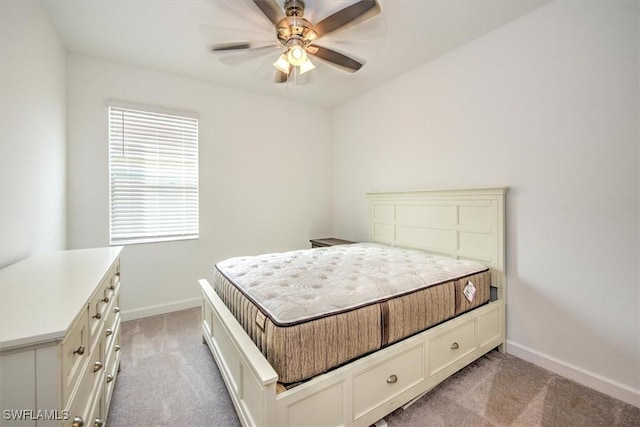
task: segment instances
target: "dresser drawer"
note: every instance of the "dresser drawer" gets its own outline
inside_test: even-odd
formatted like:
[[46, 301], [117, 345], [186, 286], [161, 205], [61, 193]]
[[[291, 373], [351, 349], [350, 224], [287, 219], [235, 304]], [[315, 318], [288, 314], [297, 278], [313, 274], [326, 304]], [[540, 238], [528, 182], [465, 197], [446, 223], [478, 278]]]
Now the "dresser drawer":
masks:
[[103, 406], [104, 407], [102, 390], [94, 387], [93, 377], [91, 367], [88, 368], [87, 373], [83, 378], [79, 388], [74, 396], [73, 401], [67, 406], [69, 413], [69, 419], [64, 424], [65, 427], [77, 427], [73, 425], [75, 420], [81, 419], [85, 427], [95, 427], [97, 418], [102, 421], [104, 415]]
[[112, 345], [114, 334], [120, 322], [119, 296], [119, 292], [116, 292], [109, 303], [106, 313], [105, 325], [105, 329], [103, 331], [103, 335], [106, 341], [105, 348], [108, 351]]
[[458, 326], [453, 329], [434, 339], [429, 346], [429, 374], [433, 375], [444, 369], [475, 350], [477, 345], [476, 330], [476, 322], [473, 320]]
[[358, 419], [369, 411], [390, 400], [424, 380], [425, 376], [424, 371], [424, 345], [420, 344], [355, 376], [353, 385], [354, 419]]
[[89, 304], [91, 340], [92, 344], [96, 342], [96, 336], [100, 331], [108, 314], [107, 311], [111, 304], [114, 297], [119, 290], [120, 283], [119, 266], [119, 259], [109, 271], [96, 290]]
[[66, 407], [69, 412], [69, 420], [65, 421], [65, 426], [72, 426], [74, 419], [81, 418], [87, 426], [86, 420], [88, 419], [92, 401], [88, 400], [92, 392], [92, 377], [89, 375], [84, 375], [71, 401]]
[[93, 426], [93, 424], [88, 423], [87, 420], [91, 419], [95, 404], [95, 400], [101, 392], [102, 386], [102, 380], [104, 377], [104, 363], [103, 350], [104, 340], [100, 340], [96, 346], [94, 351], [89, 355], [89, 361], [84, 369], [77, 388], [73, 396], [71, 402], [67, 405], [70, 419], [66, 425], [71, 426], [75, 417], [81, 417], [84, 421], [84, 426]]
[[97, 341], [97, 335], [103, 327], [106, 313], [107, 305], [104, 294], [108, 284], [108, 282], [106, 281], [101, 283], [101, 285], [92, 298], [89, 305], [90, 342], [94, 345]]
[[90, 356], [90, 360], [89, 364], [87, 368], [87, 374], [93, 378], [94, 389], [100, 387], [102, 379], [104, 375], [106, 363], [105, 354], [105, 348], [104, 350], [105, 340], [101, 339], [96, 347], [94, 352], [92, 352]]
[[104, 288], [104, 301], [108, 303], [112, 303], [110, 302], [119, 291], [120, 283], [120, 274], [114, 269], [110, 277], [109, 276], [109, 281], [108, 285]]
[[120, 327], [118, 326], [113, 337], [113, 346], [107, 349], [106, 359], [107, 358], [105, 381], [105, 413], [108, 413], [110, 400], [112, 395], [118, 373], [120, 360]]
[[114, 353], [118, 353], [120, 350], [120, 332], [121, 326], [120, 326], [119, 317], [113, 326], [113, 329], [109, 328], [105, 330], [113, 331], [105, 338], [105, 355], [104, 357], [107, 363], [108, 370], [110, 367], [110, 360], [114, 357]]
[[96, 393], [94, 397], [93, 404], [85, 421], [85, 427], [103, 427], [106, 425], [105, 422], [106, 414], [104, 408], [104, 399], [103, 390], [101, 389], [96, 391]]
[[76, 385], [81, 374], [89, 353], [88, 330], [88, 308], [85, 307], [67, 335], [64, 339], [61, 346], [61, 357], [63, 388], [63, 402], [67, 401]]

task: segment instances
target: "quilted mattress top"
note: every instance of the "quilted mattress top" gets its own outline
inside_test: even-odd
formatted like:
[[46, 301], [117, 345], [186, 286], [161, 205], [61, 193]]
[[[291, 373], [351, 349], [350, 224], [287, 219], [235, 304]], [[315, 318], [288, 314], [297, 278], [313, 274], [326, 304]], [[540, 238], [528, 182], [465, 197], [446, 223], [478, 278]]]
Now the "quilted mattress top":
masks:
[[395, 248], [373, 243], [362, 243], [245, 257], [231, 258], [216, 264], [216, 268], [245, 295], [251, 300], [277, 325], [285, 326], [349, 310], [405, 294], [416, 290], [487, 270], [486, 266], [476, 262], [432, 255], [421, 251]]

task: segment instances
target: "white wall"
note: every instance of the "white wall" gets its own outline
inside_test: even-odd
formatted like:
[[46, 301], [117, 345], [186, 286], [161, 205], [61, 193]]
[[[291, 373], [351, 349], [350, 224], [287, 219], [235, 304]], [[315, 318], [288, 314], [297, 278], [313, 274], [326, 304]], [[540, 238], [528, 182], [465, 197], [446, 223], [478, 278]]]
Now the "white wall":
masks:
[[640, 281], [638, 268], [639, 250], [639, 125], [638, 4], [634, 2], [553, 2], [334, 111], [334, 236], [355, 240], [367, 240], [367, 217], [366, 191], [378, 190], [492, 186], [509, 185], [507, 208], [508, 328], [509, 351], [628, 401], [640, 405]]
[[0, 69], [0, 269], [40, 251], [64, 249], [66, 242], [66, 82], [65, 78], [66, 54], [47, 16], [39, 4], [28, 1], [21, 2], [1, 1], [0, 6]]
[[[109, 245], [108, 142], [106, 99], [112, 99], [198, 112], [199, 116], [200, 186], [200, 240], [134, 245], [125, 248], [122, 263], [123, 276], [122, 307], [131, 316], [150, 314], [185, 305], [199, 304], [198, 278], [211, 278], [214, 262], [228, 257], [310, 247], [309, 238], [327, 236], [331, 230], [331, 115], [330, 111], [155, 72], [70, 54], [68, 61], [69, 167], [69, 245], [71, 249]], [[307, 132], [309, 123], [313, 123], [313, 132]]]

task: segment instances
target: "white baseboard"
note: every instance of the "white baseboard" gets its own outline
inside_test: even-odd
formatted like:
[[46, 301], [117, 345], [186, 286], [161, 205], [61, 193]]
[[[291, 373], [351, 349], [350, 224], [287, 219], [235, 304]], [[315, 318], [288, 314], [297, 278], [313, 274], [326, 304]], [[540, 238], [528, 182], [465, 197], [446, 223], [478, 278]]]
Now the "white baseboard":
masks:
[[548, 355], [539, 352], [509, 340], [507, 340], [507, 353], [528, 361], [555, 373], [598, 391], [637, 407], [640, 407], [640, 390], [627, 386], [616, 381], [586, 370]]
[[133, 320], [172, 312], [200, 306], [202, 303], [202, 298], [192, 298], [194, 299], [183, 300], [167, 304], [157, 305], [131, 310], [121, 312], [122, 320], [123, 321]]

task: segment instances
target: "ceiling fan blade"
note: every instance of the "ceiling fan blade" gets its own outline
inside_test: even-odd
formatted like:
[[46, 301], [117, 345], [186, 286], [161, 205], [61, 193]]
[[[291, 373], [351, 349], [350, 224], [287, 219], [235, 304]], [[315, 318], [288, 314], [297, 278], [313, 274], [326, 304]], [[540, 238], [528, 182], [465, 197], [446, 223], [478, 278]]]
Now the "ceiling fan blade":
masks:
[[226, 65], [233, 66], [251, 61], [268, 55], [272, 55], [277, 51], [282, 49], [272, 44], [263, 46], [257, 47], [253, 47], [249, 49], [230, 51], [223, 51], [215, 52], [223, 55], [218, 57], [219, 61]]
[[238, 42], [231, 42], [214, 44], [209, 48], [213, 52], [230, 51], [250, 49], [252, 45], [248, 42], [244, 41]]
[[319, 22], [315, 26], [319, 37], [322, 37], [335, 31], [350, 27], [373, 17], [381, 12], [380, 3], [376, 0], [361, 0], [333, 14]]
[[[273, 27], [269, 26], [269, 28], [255, 27], [256, 28], [241, 25], [237, 26], [228, 26], [204, 24], [199, 24], [198, 26], [199, 32], [204, 39], [208, 41], [225, 40], [234, 39], [238, 34], [242, 34], [245, 40], [268, 39], [273, 39]], [[221, 5], [223, 2], [219, 2]]]
[[352, 73], [356, 72], [361, 68], [363, 64], [351, 58], [333, 50], [319, 46], [318, 45], [308, 46], [307, 53], [324, 60], [333, 65]]
[[256, 5], [271, 22], [275, 25], [285, 16], [282, 10], [274, 0], [253, 0]]

